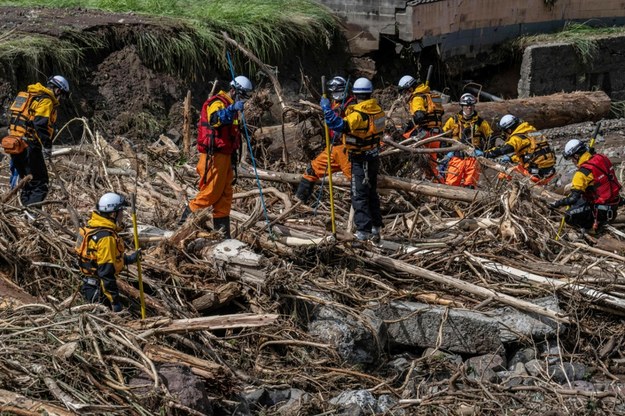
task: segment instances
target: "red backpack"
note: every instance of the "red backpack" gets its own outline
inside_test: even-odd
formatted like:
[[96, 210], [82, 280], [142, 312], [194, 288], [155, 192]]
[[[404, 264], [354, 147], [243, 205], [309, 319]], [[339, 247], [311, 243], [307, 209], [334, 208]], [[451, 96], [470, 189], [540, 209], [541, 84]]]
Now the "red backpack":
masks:
[[205, 101], [202, 107], [200, 118], [198, 125], [197, 150], [201, 153], [213, 154], [215, 152], [219, 152], [227, 154], [231, 154], [240, 147], [240, 137], [238, 125], [238, 118], [234, 119], [232, 124], [224, 125], [217, 128], [213, 127], [208, 119], [207, 110], [215, 100], [220, 100], [227, 108], [231, 103], [223, 96], [218, 94], [211, 97]]

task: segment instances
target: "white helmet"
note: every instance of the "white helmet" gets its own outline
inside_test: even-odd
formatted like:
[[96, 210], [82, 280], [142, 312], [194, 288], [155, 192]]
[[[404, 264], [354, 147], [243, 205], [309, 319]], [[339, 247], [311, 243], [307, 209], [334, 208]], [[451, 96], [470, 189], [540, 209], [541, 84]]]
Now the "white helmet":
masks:
[[110, 192], [103, 195], [99, 200], [97, 206], [97, 211], [101, 213], [110, 213], [119, 211], [123, 209], [128, 206], [128, 204], [123, 196], [112, 192]]
[[520, 120], [515, 116], [510, 114], [506, 114], [500, 119], [499, 124], [500, 129], [505, 130], [512, 129], [516, 127], [520, 122]]
[[51, 77], [47, 80], [49, 86], [55, 87], [61, 89], [65, 94], [69, 94], [70, 89], [68, 81], [62, 76], [60, 75], [56, 75]]
[[252, 92], [253, 88], [251, 81], [247, 77], [239, 75], [235, 77], [233, 81], [230, 82], [230, 86], [235, 89], [236, 93], [241, 95], [244, 98], [248, 98]]
[[563, 157], [568, 160], [575, 154], [581, 154], [589, 150], [588, 149], [587, 145], [578, 139], [570, 139], [566, 144], [563, 153]]
[[363, 77], [359, 78], [354, 82], [352, 90], [354, 94], [371, 94], [373, 91], [373, 87], [371, 81], [366, 78]]
[[339, 76], [336, 76], [330, 80], [327, 84], [328, 91], [330, 92], [334, 100], [342, 100], [345, 98], [347, 91], [347, 82], [344, 78]]
[[417, 85], [418, 81], [413, 77], [409, 75], [405, 75], [399, 80], [398, 85], [400, 91], [404, 91], [405, 90], [413, 87]]
[[468, 106], [475, 105], [477, 101], [475, 97], [470, 93], [464, 93], [460, 98], [459, 102], [460, 106]]

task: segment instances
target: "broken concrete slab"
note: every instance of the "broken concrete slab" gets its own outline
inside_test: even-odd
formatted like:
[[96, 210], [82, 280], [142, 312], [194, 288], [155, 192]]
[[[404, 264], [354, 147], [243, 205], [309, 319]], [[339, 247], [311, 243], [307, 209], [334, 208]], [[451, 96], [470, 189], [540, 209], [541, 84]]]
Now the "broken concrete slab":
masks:
[[415, 302], [393, 302], [375, 309], [375, 314], [387, 322], [389, 341], [396, 346], [425, 348], [432, 347], [460, 354], [483, 354], [504, 350], [500, 337], [498, 322], [480, 313], [471, 311], [443, 308]]

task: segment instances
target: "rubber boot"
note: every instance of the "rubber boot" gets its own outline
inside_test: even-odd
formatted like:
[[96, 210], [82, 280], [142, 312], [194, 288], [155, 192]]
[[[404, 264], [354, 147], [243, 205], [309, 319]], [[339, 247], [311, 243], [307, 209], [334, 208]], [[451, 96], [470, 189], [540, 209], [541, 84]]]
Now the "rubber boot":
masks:
[[313, 191], [314, 183], [309, 181], [305, 179], [301, 179], [301, 180], [296, 191], [295, 196], [305, 204], [307, 203]]
[[188, 217], [192, 212], [189, 206], [187, 204], [184, 209], [178, 222], [178, 225], [183, 225]]
[[225, 239], [229, 239], [231, 238], [230, 233], [230, 218], [228, 217], [223, 217], [221, 218], [213, 218], [213, 222], [214, 228], [215, 231], [219, 231], [223, 233]]

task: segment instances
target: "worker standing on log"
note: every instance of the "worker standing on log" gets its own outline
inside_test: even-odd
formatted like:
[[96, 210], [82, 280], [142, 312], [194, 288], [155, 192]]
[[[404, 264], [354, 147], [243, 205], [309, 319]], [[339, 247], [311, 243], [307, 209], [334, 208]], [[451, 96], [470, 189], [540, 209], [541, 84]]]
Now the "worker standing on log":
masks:
[[[306, 170], [298, 186], [295, 196], [304, 203], [307, 203], [314, 189], [315, 182], [320, 179], [339, 170], [344, 174], [346, 178], [351, 180], [351, 164], [347, 155], [347, 150], [343, 142], [342, 134], [338, 134], [334, 130], [330, 130], [331, 148], [331, 165], [328, 173], [328, 151], [327, 147], [312, 160]], [[336, 76], [327, 83], [327, 87], [332, 97], [331, 104], [331, 108], [341, 118], [345, 116], [347, 108], [355, 104], [357, 99], [349, 93], [349, 88], [345, 79], [339, 76]]]
[[360, 241], [370, 240], [376, 243], [380, 241], [380, 231], [383, 225], [380, 209], [380, 202], [377, 190], [377, 179], [379, 167], [379, 149], [385, 126], [385, 114], [375, 98], [372, 98], [373, 88], [371, 81], [366, 78], [358, 78], [353, 85], [353, 93], [356, 99], [356, 104], [347, 108], [345, 117], [339, 117], [332, 108], [330, 99], [322, 98], [320, 103], [328, 128], [342, 135], [351, 166], [351, 199], [356, 229], [355, 238]]
[[104, 194], [99, 200], [95, 211], [93, 211], [86, 227], [80, 229], [78, 239], [76, 243], [75, 250], [79, 257], [79, 267], [83, 278], [81, 293], [86, 302], [106, 304], [115, 312], [119, 312], [123, 309], [116, 279], [118, 275], [126, 265], [136, 263], [140, 255], [140, 249], [128, 255], [125, 254], [125, 245], [118, 233], [123, 230], [123, 210], [129, 205], [123, 196], [116, 193], [109, 192]]
[[70, 90], [69, 83], [63, 76], [55, 75], [48, 79], [46, 86], [39, 83], [29, 85], [26, 91], [19, 93], [10, 108], [10, 118], [9, 135], [1, 140], [6, 153], [11, 154], [11, 163], [20, 179], [32, 174], [32, 179], [22, 187], [20, 198], [22, 205], [26, 206], [44, 201], [49, 191], [49, 177], [46, 162], [51, 156], [57, 114], [57, 110], [63, 97], [68, 97]]
[[551, 209], [567, 205], [564, 218], [567, 224], [595, 232], [606, 223], [610, 222], [616, 218], [618, 206], [623, 202], [619, 193], [622, 187], [618, 180], [613, 166], [609, 158], [602, 154], [597, 153], [585, 143], [577, 139], [572, 139], [566, 143], [563, 153], [564, 158], [573, 162], [577, 168], [571, 183], [571, 193], [567, 197], [550, 204]]
[[241, 146], [241, 132], [239, 128], [239, 112], [243, 111], [245, 102], [249, 97], [253, 89], [251, 81], [246, 76], [237, 76], [230, 83], [229, 92], [221, 91], [206, 100], [202, 107], [198, 129], [197, 147], [200, 155], [196, 170], [200, 178], [199, 185], [199, 192], [185, 209], [178, 223], [183, 223], [190, 213], [213, 206], [213, 223], [214, 229], [221, 232], [226, 239], [230, 239], [230, 214], [233, 194], [234, 168], [238, 161], [238, 150]]
[[548, 142], [542, 133], [538, 132], [535, 127], [511, 114], [507, 114], [502, 117], [499, 122], [499, 127], [506, 137], [506, 141], [504, 145], [483, 152], [476, 150], [475, 155], [490, 158], [495, 158], [500, 156], [513, 154], [508, 160], [517, 164], [515, 170], [520, 173], [531, 178], [533, 182], [542, 185], [549, 183], [555, 174], [555, 164], [556, 160], [555, 155]]
[[[403, 125], [403, 134], [405, 138], [413, 137], [417, 140], [427, 139], [438, 134], [442, 133], [442, 118], [444, 111], [440, 94], [431, 91], [429, 85], [429, 77], [431, 73], [431, 66], [428, 72], [428, 78], [425, 83], [422, 83], [410, 75], [406, 75], [401, 78], [398, 84], [399, 91], [406, 99], [409, 107], [410, 119]], [[439, 182], [444, 181], [439, 177], [438, 166], [438, 158], [436, 153], [430, 153], [427, 166], [424, 170], [427, 178]], [[440, 148], [440, 141], [435, 141], [425, 146], [429, 148]]]
[[[478, 150], [485, 151], [493, 146], [492, 137], [493, 130], [488, 122], [480, 117], [475, 109], [477, 101], [475, 97], [469, 93], [465, 93], [460, 98], [459, 103], [461, 107], [461, 111], [448, 119], [443, 128], [443, 132], [452, 131], [452, 138], [473, 147]], [[448, 162], [445, 177], [445, 184], [455, 186], [463, 186], [475, 189], [478, 183], [480, 173], [479, 164], [476, 158], [463, 151], [448, 152], [445, 158]]]

